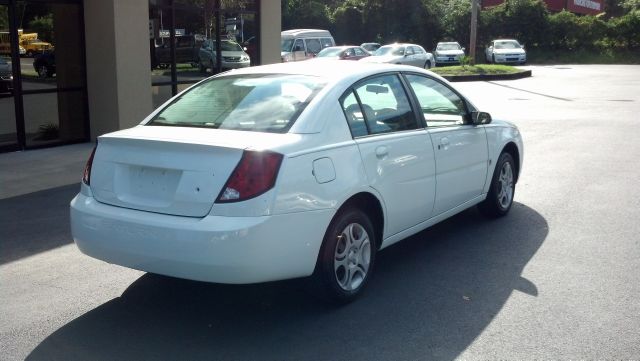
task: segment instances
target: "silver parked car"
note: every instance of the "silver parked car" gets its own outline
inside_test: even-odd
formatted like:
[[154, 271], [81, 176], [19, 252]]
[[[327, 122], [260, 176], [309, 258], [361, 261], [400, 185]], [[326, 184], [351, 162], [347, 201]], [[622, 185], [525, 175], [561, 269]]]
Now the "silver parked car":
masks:
[[485, 54], [487, 62], [494, 63], [514, 63], [525, 64], [527, 59], [526, 52], [523, 45], [520, 44], [517, 40], [511, 39], [499, 39], [491, 42], [485, 50]]
[[[230, 40], [221, 40], [221, 52], [222, 58], [221, 65], [222, 69], [234, 69], [248, 67], [250, 66], [250, 57], [238, 43]], [[205, 72], [207, 68], [215, 69], [216, 65], [216, 41], [213, 39], [209, 39], [203, 42], [198, 54], [199, 60], [199, 67], [202, 72]]]
[[439, 42], [436, 47], [434, 52], [435, 62], [436, 66], [439, 66], [451, 64], [460, 64], [462, 59], [465, 55], [465, 49], [457, 42]]
[[359, 60], [364, 62], [385, 63], [411, 65], [427, 69], [431, 68], [435, 63], [433, 55], [425, 50], [422, 46], [414, 44], [400, 43], [393, 44], [385, 45], [376, 50], [370, 57], [368, 57]]

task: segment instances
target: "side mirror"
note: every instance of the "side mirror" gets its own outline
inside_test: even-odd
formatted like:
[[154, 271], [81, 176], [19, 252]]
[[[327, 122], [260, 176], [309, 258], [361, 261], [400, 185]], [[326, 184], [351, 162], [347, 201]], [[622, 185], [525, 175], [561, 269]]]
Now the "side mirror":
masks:
[[475, 111], [471, 112], [471, 118], [472, 124], [477, 125], [487, 124], [491, 123], [492, 119], [491, 115], [489, 113], [485, 112], [478, 111]]
[[465, 49], [467, 48], [463, 47], [460, 49], [464, 52], [467, 50]]

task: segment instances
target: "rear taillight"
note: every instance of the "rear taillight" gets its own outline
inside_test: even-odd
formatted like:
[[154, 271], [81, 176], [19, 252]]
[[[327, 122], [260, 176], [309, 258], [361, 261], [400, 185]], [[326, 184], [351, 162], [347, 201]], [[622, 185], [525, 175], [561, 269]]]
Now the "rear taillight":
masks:
[[283, 157], [283, 155], [278, 153], [266, 151], [247, 151], [245, 150], [240, 161], [227, 181], [216, 201], [218, 203], [225, 203], [242, 201], [256, 197], [268, 191], [274, 186]]
[[96, 144], [93, 149], [87, 162], [84, 169], [82, 180], [84, 184], [89, 185], [90, 185], [90, 181], [91, 171], [93, 161], [97, 146]]

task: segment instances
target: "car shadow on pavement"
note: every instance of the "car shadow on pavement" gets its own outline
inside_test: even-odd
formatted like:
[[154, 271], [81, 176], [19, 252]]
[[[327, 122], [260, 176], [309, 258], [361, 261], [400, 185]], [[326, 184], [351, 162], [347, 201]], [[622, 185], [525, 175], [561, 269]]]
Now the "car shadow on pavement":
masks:
[[69, 203], [79, 190], [79, 183], [62, 186], [4, 199], [0, 199], [0, 228], [2, 233], [0, 245], [0, 265], [68, 244], [72, 242], [69, 219]]
[[379, 253], [376, 271], [362, 297], [347, 306], [337, 307], [325, 305], [306, 292], [303, 280], [240, 286], [210, 284], [147, 274], [137, 279], [122, 295], [90, 311], [57, 330], [38, 345], [26, 359], [31, 360], [150, 360], [154, 359], [209, 360], [380, 360], [455, 359], [476, 339], [498, 313], [514, 291], [523, 292], [535, 298], [538, 293], [536, 286], [521, 276], [523, 269], [541, 246], [548, 234], [548, 224], [540, 214], [525, 205], [514, 203], [511, 213], [506, 217], [496, 220], [486, 220], [473, 208]]

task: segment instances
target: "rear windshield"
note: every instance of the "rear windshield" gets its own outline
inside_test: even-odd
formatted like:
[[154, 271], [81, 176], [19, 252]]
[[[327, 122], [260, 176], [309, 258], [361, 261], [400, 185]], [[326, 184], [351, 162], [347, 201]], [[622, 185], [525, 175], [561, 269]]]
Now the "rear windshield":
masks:
[[396, 55], [404, 55], [404, 47], [390, 46], [383, 46], [379, 48], [378, 48], [373, 55], [375, 56]]
[[284, 133], [292, 126], [295, 120], [313, 98], [326, 84], [324, 78], [300, 75], [270, 74], [255, 74], [253, 75], [241, 75], [213, 78], [198, 85], [181, 95], [156, 115], [147, 125], [199, 127], [277, 133]]
[[340, 55], [340, 53], [345, 49], [343, 48], [339, 48], [329, 47], [331, 48], [326, 48], [321, 51], [316, 55], [319, 57], [336, 57]]

